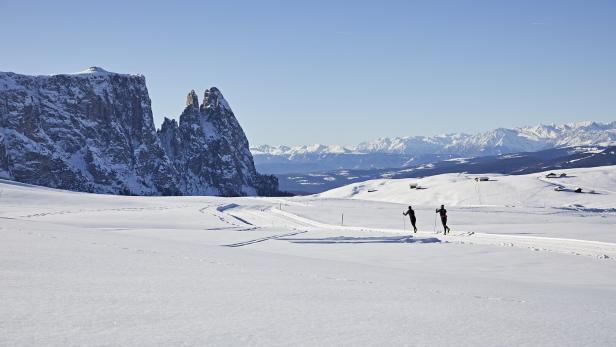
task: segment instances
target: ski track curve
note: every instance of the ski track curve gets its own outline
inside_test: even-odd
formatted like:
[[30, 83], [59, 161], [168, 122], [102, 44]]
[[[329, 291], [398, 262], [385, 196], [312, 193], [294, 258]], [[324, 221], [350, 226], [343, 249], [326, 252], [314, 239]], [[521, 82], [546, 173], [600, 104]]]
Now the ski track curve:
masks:
[[[477, 232], [457, 232], [447, 236], [440, 234], [441, 242], [447, 243], [487, 245], [503, 247], [513, 247], [527, 249], [534, 251], [540, 251], [571, 255], [592, 257], [597, 259], [616, 260], [616, 243], [575, 239], [512, 235], [478, 233]], [[236, 206], [232, 208], [237, 215], [251, 214], [259, 219], [268, 220], [277, 220], [292, 228], [303, 228], [307, 231], [330, 230], [353, 232], [377, 232], [397, 234], [405, 233], [401, 230], [393, 229], [335, 225], [320, 222], [285, 211], [271, 207], [264, 209], [258, 209], [259, 213], [252, 209], [242, 206]], [[427, 236], [434, 237], [435, 233], [419, 231], [416, 235], [423, 237]], [[255, 220], [255, 226], [259, 224]], [[276, 237], [266, 239], [276, 239]], [[226, 209], [224, 213], [228, 213]]]

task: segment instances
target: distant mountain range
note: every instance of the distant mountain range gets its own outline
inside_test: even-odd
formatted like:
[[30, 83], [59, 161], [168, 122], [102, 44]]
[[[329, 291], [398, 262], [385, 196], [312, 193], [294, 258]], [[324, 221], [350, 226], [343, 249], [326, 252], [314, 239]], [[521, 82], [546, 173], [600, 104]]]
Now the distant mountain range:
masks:
[[559, 169], [616, 165], [616, 146], [601, 147], [591, 146], [576, 146], [578, 147], [555, 148], [534, 152], [526, 152], [469, 158], [455, 158], [424, 164], [410, 166], [405, 168], [357, 170], [348, 169], [316, 172], [304, 174], [277, 174], [281, 189], [297, 194], [309, 194], [318, 193], [352, 183], [381, 178], [402, 178], [423, 177], [447, 173], [464, 172], [474, 174], [499, 173], [504, 174], [524, 174]]
[[361, 170], [406, 167], [452, 158], [490, 156], [523, 152], [534, 152], [554, 148], [585, 146], [600, 146], [604, 147], [616, 145], [616, 121], [609, 123], [587, 121], [560, 125], [539, 125], [512, 129], [500, 128], [474, 135], [461, 133], [448, 134], [435, 136], [421, 136], [382, 138], [352, 146], [330, 145], [275, 146], [263, 145], [250, 148], [257, 167], [262, 172], [279, 174], [284, 173], [305, 173], [315, 171], [346, 169]]

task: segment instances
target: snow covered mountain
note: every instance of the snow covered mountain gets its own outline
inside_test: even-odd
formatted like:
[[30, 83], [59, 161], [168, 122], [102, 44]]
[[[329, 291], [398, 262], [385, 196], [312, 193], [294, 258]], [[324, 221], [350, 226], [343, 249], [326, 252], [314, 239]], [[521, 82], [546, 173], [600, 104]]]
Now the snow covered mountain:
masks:
[[262, 145], [250, 148], [253, 155], [264, 155], [268, 154], [275, 155], [279, 155], [298, 156], [308, 154], [362, 154], [362, 152], [358, 152], [351, 148], [338, 145], [334, 145], [312, 144], [314, 145], [286, 146], [278, 146]]
[[[286, 146], [272, 146], [264, 145], [252, 148], [257, 166], [262, 170], [267, 172], [282, 173], [286, 164], [287, 172], [305, 172], [304, 167], [308, 167], [313, 170], [358, 169], [372, 169], [398, 167], [425, 163], [453, 157], [472, 157], [536, 151], [560, 147], [589, 146], [608, 146], [616, 144], [616, 121], [609, 123], [585, 122], [557, 125], [541, 125], [511, 129], [501, 128], [473, 135], [460, 133], [434, 136], [422, 136], [383, 138], [346, 147], [336, 145]], [[365, 155], [372, 155], [367, 161]]]
[[471, 158], [455, 158], [417, 165], [412, 165], [402, 168], [396, 168], [361, 170], [348, 169], [312, 172], [305, 174], [299, 173], [277, 174], [281, 189], [301, 195], [318, 193], [353, 183], [382, 178], [413, 178], [430, 176], [448, 173], [458, 173], [479, 174], [494, 173], [515, 175], [532, 173], [550, 170], [559, 170], [571, 168], [587, 168], [601, 166], [616, 165], [616, 146], [605, 147], [589, 146], [581, 146], [577, 147], [562, 147], [532, 152], [524, 152], [491, 156], [482, 156]]
[[259, 175], [256, 171], [250, 151], [247, 138], [228, 104], [218, 89], [214, 87], [205, 91], [203, 103], [199, 105], [198, 98], [194, 90], [188, 94], [186, 107], [178, 122], [165, 118], [161, 128], [158, 133], [166, 153], [173, 162], [178, 174], [179, 189], [186, 195], [272, 195], [277, 191], [277, 182], [274, 177]]
[[[175, 129], [169, 120], [157, 135], [144, 76], [110, 73], [96, 66], [80, 73], [45, 76], [30, 76], [0, 71], [0, 177], [33, 184], [79, 191], [119, 194], [154, 195], [191, 195], [195, 194], [232, 195], [272, 194], [278, 190], [275, 177], [260, 175], [256, 172], [245, 135], [230, 108], [218, 90], [214, 88], [206, 91], [204, 103], [198, 109], [196, 95], [181, 117], [179, 128]], [[165, 140], [161, 143], [159, 135]]]

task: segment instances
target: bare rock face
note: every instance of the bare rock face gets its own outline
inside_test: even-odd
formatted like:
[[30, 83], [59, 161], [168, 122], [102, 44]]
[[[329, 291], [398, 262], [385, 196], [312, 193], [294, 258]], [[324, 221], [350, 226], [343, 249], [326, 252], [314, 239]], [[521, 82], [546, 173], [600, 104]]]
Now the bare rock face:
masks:
[[255, 169], [247, 138], [227, 102], [217, 88], [212, 88], [205, 91], [203, 102], [200, 106], [193, 90], [188, 94], [186, 107], [180, 117], [179, 123], [166, 118], [158, 133], [166, 153], [171, 158], [178, 173], [180, 190], [187, 195], [216, 195], [231, 196], [254, 195], [275, 195], [278, 191], [278, 183], [276, 177], [259, 175]]
[[[166, 120], [158, 135], [154, 126], [149, 96], [143, 76], [111, 73], [94, 66], [81, 73], [49, 76], [30, 76], [0, 72], [0, 177], [33, 184], [78, 191], [119, 194], [154, 195], [204, 194], [221, 195], [253, 195], [264, 190], [259, 186], [265, 178], [256, 173], [243, 131], [221, 95], [213, 108], [205, 104], [199, 106], [197, 96], [194, 91], [189, 94], [186, 109], [179, 122]], [[201, 131], [183, 126], [185, 122], [201, 127]], [[216, 113], [222, 117], [214, 122], [206, 121]], [[226, 140], [224, 136], [236, 136], [231, 140]], [[221, 115], [221, 107], [229, 112]]]
[[187, 98], [186, 106], [200, 107], [199, 106], [198, 97], [194, 90], [191, 90], [188, 95]]

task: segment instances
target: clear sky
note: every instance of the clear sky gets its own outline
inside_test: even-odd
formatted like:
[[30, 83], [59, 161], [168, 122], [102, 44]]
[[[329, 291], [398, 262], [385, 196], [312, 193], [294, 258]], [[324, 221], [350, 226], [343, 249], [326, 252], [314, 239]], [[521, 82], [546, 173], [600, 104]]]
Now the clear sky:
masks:
[[29, 74], [73, 73], [95, 65], [116, 72], [145, 74], [158, 126], [164, 116], [177, 118], [184, 107], [186, 93], [193, 88], [201, 96], [207, 87], [220, 87], [253, 144], [293, 144], [326, 143], [349, 144], [386, 136], [429, 135], [450, 132], [476, 132], [495, 128], [581, 120], [616, 121], [616, 1], [495, 1], [290, 1], [54, 1], [0, 0], [0, 70]]

